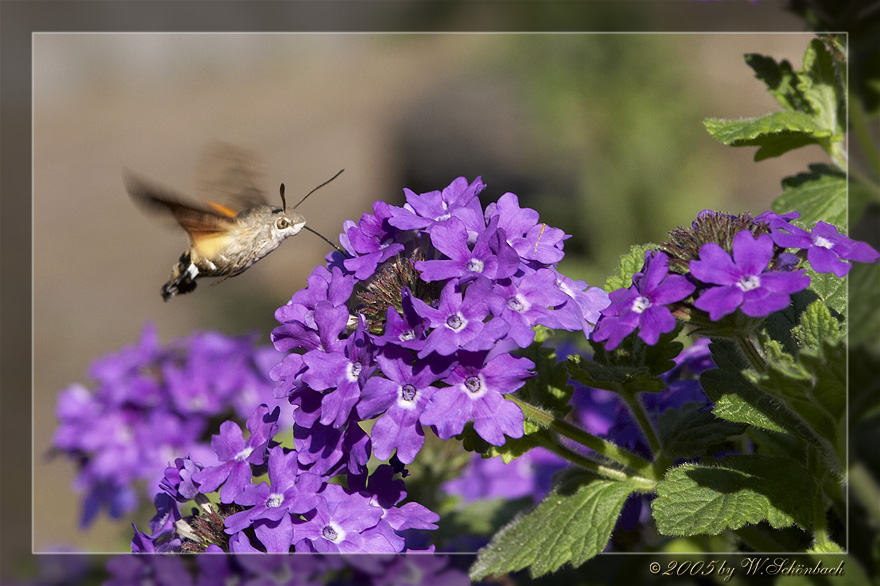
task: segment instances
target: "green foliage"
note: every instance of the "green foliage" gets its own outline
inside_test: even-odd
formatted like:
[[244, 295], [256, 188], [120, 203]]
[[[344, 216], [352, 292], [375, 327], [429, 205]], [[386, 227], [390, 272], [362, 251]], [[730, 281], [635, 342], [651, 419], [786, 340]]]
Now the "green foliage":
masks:
[[718, 369], [712, 369], [701, 374], [700, 383], [707, 395], [715, 404], [713, 414], [728, 421], [748, 424], [766, 430], [785, 433], [798, 428], [798, 422], [789, 413], [779, 410], [776, 404], [768, 397], [764, 395], [751, 383], [738, 373], [732, 373]]
[[794, 336], [802, 347], [816, 350], [820, 350], [823, 344], [835, 345], [841, 340], [842, 332], [841, 322], [833, 317], [827, 306], [822, 301], [816, 301], [810, 305], [802, 315], [800, 323], [793, 332]]
[[806, 49], [801, 69], [795, 72], [788, 61], [777, 63], [771, 58], [753, 54], [746, 55], [746, 62], [766, 84], [770, 92], [785, 109], [760, 117], [742, 120], [728, 120], [708, 119], [704, 123], [708, 132], [723, 144], [731, 146], [759, 146], [755, 156], [756, 161], [778, 156], [797, 148], [811, 144], [818, 144], [833, 156], [837, 154], [835, 144], [843, 141], [846, 118], [846, 99], [844, 87], [844, 69], [820, 39], [814, 39]]
[[852, 269], [847, 277], [849, 288], [849, 300], [855, 299], [860, 302], [849, 304], [848, 328], [850, 340], [850, 344], [854, 347], [863, 346], [871, 346], [880, 354], [880, 308], [877, 303], [872, 301], [880, 288], [880, 264], [856, 264]]
[[658, 418], [658, 433], [664, 454], [670, 459], [693, 458], [731, 448], [730, 438], [742, 434], [747, 429], [745, 424], [721, 420], [709, 411], [702, 411], [704, 404], [689, 402], [676, 409], [671, 408], [664, 411]]
[[766, 521], [775, 529], [796, 525], [804, 530], [812, 527], [815, 511], [823, 511], [820, 494], [809, 471], [796, 461], [788, 458], [755, 455], [743, 456], [735, 455], [726, 457], [718, 461], [706, 460], [701, 464], [685, 464], [669, 471], [657, 487], [658, 496], [652, 503], [652, 510], [660, 533], [666, 535], [716, 535], [726, 530]]
[[793, 337], [803, 342], [796, 357], [788, 353], [778, 341], [766, 339], [763, 350], [765, 365], [764, 370], [729, 368], [737, 363], [736, 348], [730, 342], [715, 342], [712, 346], [713, 357], [722, 368], [705, 371], [700, 379], [704, 391], [715, 403], [714, 414], [723, 419], [753, 425], [762, 429], [796, 436], [815, 446], [826, 456], [826, 466], [836, 471], [842, 467], [843, 434], [846, 391], [846, 348], [842, 342], [839, 322], [821, 301], [816, 301], [802, 313], [800, 324], [792, 330]]
[[755, 76], [766, 84], [771, 95], [788, 111], [802, 110], [805, 106], [805, 100], [803, 95], [797, 88], [797, 76], [789, 61], [783, 60], [777, 63], [773, 58], [756, 54], [746, 54], [744, 57], [747, 65], [755, 71]]
[[820, 220], [839, 226], [845, 226], [847, 218], [847, 191], [846, 174], [838, 168], [825, 164], [811, 164], [808, 172], [800, 173], [794, 176], [785, 178], [782, 182], [783, 193], [775, 199], [772, 205], [772, 210], [780, 214], [797, 210], [801, 215], [799, 222], [806, 226], [811, 226]]
[[488, 546], [480, 551], [477, 560], [470, 570], [471, 579], [478, 580], [490, 575], [499, 575], [528, 568], [533, 578], [554, 571], [567, 563], [579, 566], [602, 551], [607, 544], [622, 508], [633, 487], [625, 483], [608, 480], [599, 480], [581, 473], [571, 473], [565, 477], [543, 501], [532, 511], [516, 518], [496, 534]]
[[832, 136], [831, 131], [821, 126], [815, 118], [803, 112], [791, 111], [782, 111], [756, 118], [736, 120], [706, 119], [704, 124], [708, 132], [719, 141], [728, 146], [760, 146], [754, 157], [756, 161], [779, 156], [789, 151], [811, 144], [821, 144]]
[[[659, 534], [692, 538], [721, 535], [767, 551], [840, 552], [840, 545], [833, 540], [847, 521], [840, 517], [845, 502], [842, 480], [845, 476], [847, 392], [847, 331], [866, 341], [880, 329], [880, 311], [854, 317], [865, 323], [847, 324], [847, 282], [831, 274], [820, 274], [804, 264], [811, 281], [809, 288], [793, 295], [790, 306], [763, 319], [743, 317], [712, 339], [711, 350], [716, 367], [700, 374], [700, 385], [714, 405], [710, 412], [701, 403], [687, 403], [655, 415], [640, 411], [638, 393], [658, 393], [667, 387], [663, 378], [684, 346], [677, 340], [682, 328], [662, 336], [657, 344], [649, 347], [633, 332], [613, 352], [592, 341], [593, 357], [570, 356], [566, 365], [570, 377], [589, 387], [613, 391], [624, 396], [656, 457], [627, 480], [604, 471], [562, 473], [555, 490], [529, 513], [516, 517], [497, 533], [471, 570], [472, 579], [529, 569], [533, 577], [552, 572], [568, 563], [578, 566], [605, 548], [623, 505], [638, 479], [644, 491], [657, 484], [652, 509]], [[816, 39], [806, 48], [801, 68], [757, 54], [746, 55], [746, 61], [784, 110], [746, 120], [705, 120], [706, 130], [727, 146], [757, 146], [755, 161], [773, 157], [808, 144], [818, 144], [841, 166], [846, 117], [845, 72], [842, 47], [830, 40]], [[831, 164], [812, 164], [807, 171], [782, 180], [783, 193], [772, 204], [776, 213], [800, 212], [797, 224], [809, 229], [820, 220], [843, 228], [847, 221], [847, 174]], [[561, 418], [571, 393], [554, 355], [532, 348], [527, 355], [545, 372], [516, 395]], [[631, 286], [633, 274], [642, 269], [649, 244], [630, 247], [604, 285], [608, 292]], [[549, 430], [528, 425], [524, 439], [485, 451], [510, 459], [549, 437]], [[849, 294], [875, 295], [880, 267], [854, 267]], [[751, 452], [714, 459], [709, 456], [738, 448], [748, 442]], [[666, 470], [669, 461], [698, 459]], [[865, 393], [865, 404], [875, 410], [877, 399], [867, 400]], [[592, 449], [607, 456], [602, 446]]]
[[650, 244], [632, 246], [627, 254], [622, 256], [619, 260], [615, 274], [609, 277], [604, 284], [604, 290], [610, 292], [619, 289], [629, 288], [632, 284], [632, 278], [635, 273], [641, 271], [644, 265], [644, 259], [645, 251], [651, 249], [655, 249], [656, 245]]

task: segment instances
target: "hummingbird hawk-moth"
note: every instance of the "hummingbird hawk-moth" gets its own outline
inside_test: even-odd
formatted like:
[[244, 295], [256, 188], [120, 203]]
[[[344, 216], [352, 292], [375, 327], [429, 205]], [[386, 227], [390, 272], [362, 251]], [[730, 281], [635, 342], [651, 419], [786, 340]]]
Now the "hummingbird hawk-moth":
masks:
[[274, 250], [286, 239], [297, 234], [304, 228], [314, 233], [338, 249], [334, 244], [307, 226], [305, 217], [295, 209], [311, 194], [337, 177], [342, 171], [312, 190], [291, 209], [287, 208], [283, 183], [280, 187], [281, 208], [267, 202], [263, 192], [256, 184], [255, 166], [247, 154], [226, 144], [213, 147], [208, 157], [209, 163], [221, 172], [203, 180], [206, 190], [216, 201], [206, 200], [204, 205], [192, 203], [171, 190], [128, 172], [124, 174], [125, 186], [132, 199], [148, 211], [171, 216], [189, 235], [190, 247], [184, 251], [172, 269], [171, 277], [161, 290], [162, 297], [166, 302], [176, 295], [188, 293], [196, 289], [196, 280], [205, 277], [221, 277], [216, 283], [240, 274]]

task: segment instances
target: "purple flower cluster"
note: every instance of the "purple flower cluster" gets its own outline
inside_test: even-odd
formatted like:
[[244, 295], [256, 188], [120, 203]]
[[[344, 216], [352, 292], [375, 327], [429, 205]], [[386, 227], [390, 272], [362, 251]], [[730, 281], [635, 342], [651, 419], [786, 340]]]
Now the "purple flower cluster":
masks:
[[[535, 325], [588, 333], [608, 299], [603, 291], [566, 278], [554, 269], [563, 256], [564, 232], [538, 222], [537, 211], [521, 207], [515, 194], [507, 193], [483, 209], [478, 196], [485, 186], [478, 178], [470, 183], [460, 177], [443, 190], [419, 194], [405, 189], [406, 205], [398, 207], [379, 202], [358, 223], [346, 222], [340, 241], [347, 254], [334, 253], [309, 276], [308, 285], [275, 313], [280, 324], [271, 335], [277, 349], [289, 353], [270, 373], [280, 384], [275, 393], [296, 406], [294, 440], [300, 464], [327, 472], [361, 473], [371, 450], [382, 461], [395, 455], [404, 464], [412, 462], [424, 443], [426, 426], [444, 440], [460, 434], [469, 423], [482, 438], [495, 446], [523, 435], [522, 410], [503, 396], [519, 389], [532, 374], [533, 362], [510, 352], [533, 343]], [[357, 423], [376, 418], [369, 438]]]
[[[162, 347], [154, 327], [147, 325], [137, 344], [95, 361], [88, 372], [96, 384], [92, 390], [76, 383], [60, 393], [56, 409], [59, 424], [53, 439], [53, 450], [75, 461], [79, 467], [74, 487], [85, 493], [81, 524], [87, 527], [103, 507], [116, 519], [137, 508], [139, 497], [134, 482], [146, 479], [148, 486], [157, 487], [166, 467], [177, 454], [189, 454], [207, 464], [217, 461], [207, 444], [210, 419], [233, 416], [243, 420], [261, 403], [271, 399], [274, 385], [266, 374], [280, 356], [273, 348], [256, 348], [251, 337], [230, 338], [216, 333], [199, 333]], [[292, 419], [288, 409], [285, 418]]]
[[[161, 486], [165, 492], [156, 497], [157, 515], [150, 523], [150, 534], [136, 530], [131, 549], [136, 552], [195, 551], [245, 553], [287, 553], [291, 551], [328, 553], [401, 552], [407, 547], [402, 532], [411, 529], [435, 529], [438, 516], [415, 502], [400, 504], [406, 497], [402, 480], [393, 478], [395, 471], [388, 465], [381, 466], [368, 477], [366, 472], [347, 475], [347, 487], [330, 483], [331, 477], [300, 464], [295, 451], [283, 447], [272, 440], [278, 430], [279, 406], [271, 412], [265, 404], [256, 409], [247, 422], [248, 439], [236, 423], [225, 421], [211, 443], [219, 463], [205, 466], [188, 458], [179, 458], [166, 471]], [[203, 509], [196, 515], [183, 519], [177, 504], [195, 501]], [[213, 505], [206, 496], [219, 489], [220, 505]], [[255, 483], [253, 479], [267, 474], [268, 482]]]
[[[608, 301], [604, 293], [558, 274], [554, 266], [562, 257], [563, 232], [539, 223], [536, 211], [520, 207], [516, 195], [506, 194], [483, 210], [477, 195], [485, 186], [459, 178], [444, 190], [418, 195], [407, 190], [407, 206], [397, 208], [378, 201], [359, 223], [347, 222], [340, 240], [347, 254], [334, 253], [310, 274], [307, 285], [275, 312], [280, 325], [271, 336], [277, 350], [288, 354], [269, 373], [278, 383], [273, 395], [293, 405], [293, 450], [276, 443], [278, 411], [261, 405], [248, 420], [248, 439], [237, 424], [225, 421], [212, 439], [213, 461], [179, 457], [166, 471], [162, 486], [167, 496], [156, 500], [158, 514], [150, 525], [151, 535], [135, 531], [134, 551], [329, 552], [400, 552], [407, 549], [407, 532], [436, 528], [437, 515], [416, 502], [407, 502], [399, 465], [412, 462], [425, 442], [425, 427], [447, 440], [463, 432], [467, 424], [493, 446], [523, 435], [523, 415], [518, 405], [503, 398], [521, 387], [533, 373], [534, 363], [510, 352], [532, 344], [535, 325], [588, 332]], [[197, 502], [203, 510], [190, 517], [181, 517], [175, 503]], [[371, 455], [392, 462], [368, 473], [366, 464]], [[207, 495], [219, 490], [219, 504], [213, 506]], [[267, 473], [269, 483], [252, 480]]]
[[[751, 318], [760, 318], [790, 306], [791, 295], [809, 287], [810, 279], [805, 269], [797, 269], [804, 256], [815, 272], [845, 276], [852, 266], [848, 261], [877, 262], [880, 254], [865, 243], [851, 240], [832, 226], [821, 221], [809, 232], [790, 223], [800, 215], [795, 212], [782, 215], [767, 211], [754, 218], [747, 214], [732, 216], [706, 210], [701, 212], [690, 230], [678, 229], [671, 233], [672, 239], [657, 250], [646, 250], [644, 268], [633, 275], [631, 287], [610, 292], [611, 304], [603, 310], [592, 336], [593, 341], [605, 341], [607, 350], [615, 349], [629, 334], [638, 329], [638, 335], [646, 344], [655, 345], [661, 334], [672, 331], [676, 324], [673, 312], [677, 310], [695, 317], [693, 309], [704, 311], [713, 323], [738, 311]], [[672, 273], [670, 268], [673, 260], [680, 269], [680, 274]]]

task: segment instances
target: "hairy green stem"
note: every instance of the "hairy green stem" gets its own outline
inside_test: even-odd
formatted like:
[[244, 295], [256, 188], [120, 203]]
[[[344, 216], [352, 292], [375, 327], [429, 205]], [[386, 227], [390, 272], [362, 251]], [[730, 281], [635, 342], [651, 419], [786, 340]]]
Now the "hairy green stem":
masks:
[[655, 481], [637, 476], [632, 476], [619, 468], [606, 465], [584, 456], [545, 436], [539, 435], [537, 437], [540, 446], [573, 463], [601, 477], [625, 482], [636, 485], [642, 490], [652, 493], [657, 485]]
[[763, 355], [753, 339], [749, 336], [745, 335], [739, 335], [733, 337], [734, 342], [753, 368], [760, 373], [765, 372], [766, 368], [766, 363]]
[[651, 450], [657, 461], [657, 466], [664, 470], [671, 464], [663, 453], [661, 444], [651, 421], [646, 412], [642, 403], [634, 393], [629, 393], [623, 392], [620, 395], [628, 406], [633, 416], [643, 432]]
[[596, 452], [632, 470], [642, 477], [657, 482], [662, 476], [662, 470], [655, 467], [653, 463], [612, 443], [597, 437], [524, 401], [516, 396], [507, 395], [507, 398], [517, 404], [522, 410], [525, 417], [543, 428], [551, 430]]

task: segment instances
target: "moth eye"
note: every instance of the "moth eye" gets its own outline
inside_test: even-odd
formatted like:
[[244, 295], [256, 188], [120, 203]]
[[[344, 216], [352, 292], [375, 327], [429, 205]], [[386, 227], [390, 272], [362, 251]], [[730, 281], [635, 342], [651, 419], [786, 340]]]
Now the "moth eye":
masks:
[[277, 229], [279, 230], [283, 230], [289, 227], [290, 223], [288, 219], [286, 218], [281, 217], [276, 220], [275, 224]]

